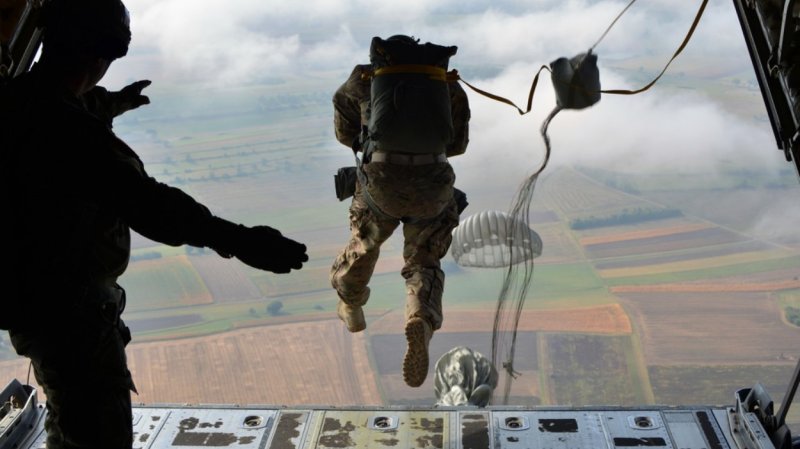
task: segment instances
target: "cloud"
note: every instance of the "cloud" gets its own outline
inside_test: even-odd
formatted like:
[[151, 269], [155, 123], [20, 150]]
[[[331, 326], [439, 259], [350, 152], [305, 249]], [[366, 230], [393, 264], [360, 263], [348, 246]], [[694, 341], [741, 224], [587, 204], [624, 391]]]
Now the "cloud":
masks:
[[[194, 0], [128, 0], [134, 35], [130, 58], [122, 65], [148, 58], [151, 64], [157, 61], [160, 75], [175, 82], [242, 83], [257, 81], [259, 74], [267, 71], [276, 77], [298, 68], [335, 69], [342, 63], [365, 59], [370, 37], [402, 33], [417, 36], [424, 40], [461, 47], [455, 62], [464, 66], [479, 64], [504, 66], [515, 62], [548, 63], [559, 56], [584, 51], [598, 39], [608, 24], [625, 7], [626, 1], [548, 0], [529, 2], [510, 0], [498, 2], [442, 0], [408, 0], [401, 2], [373, 2], [365, 0], [310, 0], [306, 2], [290, 2], [279, 0], [232, 0], [225, 2], [198, 2]], [[695, 12], [694, 7], [675, 8], [672, 1], [661, 0], [633, 5], [597, 49], [602, 58], [614, 59], [649, 56], [664, 61], [682, 38]], [[741, 34], [731, 27], [733, 8], [711, 4], [691, 46], [716, 49], [709, 54], [732, 51], [736, 40], [728, 37]]]
[[[470, 82], [523, 104], [534, 73], [541, 66], [561, 56], [573, 56], [593, 45], [628, 2], [623, 0], [457, 1], [408, 0], [403, 2], [369, 2], [365, 0], [311, 0], [303, 3], [272, 0], [231, 0], [223, 3], [188, 0], [129, 0], [135, 41], [130, 56], [111, 67], [110, 80], [157, 77], [159, 85], [194, 83], [215, 86], [258, 83], [266, 79], [312, 75], [344, 78], [355, 63], [366, 62], [370, 37], [402, 33], [415, 35], [427, 41], [460, 47], [452, 62]], [[667, 165], [681, 170], [710, 171], [722, 160], [734, 159], [752, 164], [768, 164], [766, 154], [781, 159], [767, 127], [745, 114], [732, 114], [722, 98], [706, 96], [702, 87], [692, 86], [699, 80], [735, 76], [752, 81], [753, 74], [732, 4], [711, 2], [690, 44], [669, 70], [670, 83], [664, 81], [646, 94], [630, 97], [605, 96], [599, 104], [585, 111], [564, 111], [552, 122], [550, 133], [553, 144], [553, 164], [584, 162], [628, 170], [653, 169]], [[683, 3], [678, 9], [673, 0], [656, 0], [634, 4], [597, 47], [603, 87], [637, 88], [656, 75], [683, 38], [701, 1]], [[522, 176], [536, 165], [544, 153], [538, 126], [554, 104], [552, 88], [544, 72], [531, 114], [522, 118], [512, 109], [469, 92], [473, 109], [471, 156], [456, 165], [480, 166], [486, 157], [508, 162], [514, 176]], [[760, 97], [744, 107], [763, 116]], [[677, 89], [682, 73], [690, 89]], [[337, 86], [341, 79], [331, 80]]]

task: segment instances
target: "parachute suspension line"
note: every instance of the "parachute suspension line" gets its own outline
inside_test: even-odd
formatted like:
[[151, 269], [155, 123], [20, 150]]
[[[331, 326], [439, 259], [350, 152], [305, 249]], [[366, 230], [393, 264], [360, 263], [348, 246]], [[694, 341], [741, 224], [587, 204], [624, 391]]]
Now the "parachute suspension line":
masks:
[[460, 81], [475, 92], [488, 98], [508, 105], [514, 107], [520, 115], [524, 115], [528, 113], [532, 110], [532, 103], [535, 91], [538, 84], [539, 77], [542, 71], [545, 70], [551, 73], [551, 69], [546, 65], [542, 65], [534, 77], [528, 96], [526, 109], [524, 110], [518, 106], [512, 101], [506, 98], [475, 87], [461, 77], [457, 70], [454, 69], [447, 73], [447, 79], [449, 82]]
[[[535, 90], [538, 83], [539, 76], [543, 70], [552, 71], [547, 65], [543, 65], [536, 74], [533, 80], [532, 85], [529, 92], [526, 110], [524, 110], [508, 99], [480, 89], [472, 85], [461, 77], [457, 70], [453, 69], [447, 73], [445, 78], [447, 82], [460, 81], [474, 91], [490, 99], [506, 104], [515, 108], [521, 116], [529, 113], [532, 109], [532, 102]], [[684, 49], [692, 37], [709, 1], [703, 0], [686, 36], [680, 45], [655, 79], [643, 87], [635, 90], [618, 89], [600, 90], [600, 93], [622, 95], [631, 95], [640, 93], [645, 91], [652, 87], [663, 75], [671, 64]], [[587, 54], [591, 54], [594, 50], [602, 41], [619, 20], [637, 0], [631, 0], [616, 17], [607, 28], [596, 42], [588, 50]], [[582, 86], [576, 85], [575, 87], [588, 93]]]
[[[534, 267], [533, 258], [523, 258], [522, 267], [518, 264], [510, 263], [499, 294], [496, 307], [492, 339], [492, 363], [497, 367], [502, 367], [505, 372], [503, 391], [503, 404], [507, 404], [512, 383], [520, 374], [514, 370], [514, 363], [518, 325], [533, 275]], [[530, 206], [538, 177], [548, 165], [551, 149], [547, 130], [552, 119], [562, 110], [562, 106], [556, 106], [542, 123], [541, 132], [545, 143], [546, 151], [540, 167], [522, 183], [515, 196], [508, 221], [507, 235], [512, 236], [512, 241], [523, 245], [526, 239], [521, 234], [523, 229], [529, 229]], [[527, 245], [520, 251], [534, 253], [533, 242], [528, 238]], [[513, 254], [514, 246], [509, 244], [510, 260], [514, 260]], [[525, 226], [514, 226], [519, 221]], [[508, 307], [509, 313], [504, 312]]]
[[[495, 367], [502, 367], [505, 373], [503, 404], [507, 403], [512, 382], [521, 374], [514, 370], [514, 360], [518, 325], [533, 274], [533, 260], [523, 259], [522, 276], [517, 275], [520, 269], [513, 261], [513, 246], [506, 242], [509, 248], [510, 262], [497, 300], [492, 339], [492, 362]], [[525, 180], [519, 188], [512, 203], [509, 224], [520, 221], [529, 229], [529, 219], [530, 205], [537, 179], [547, 165], [550, 157], [551, 149], [547, 130], [551, 121], [564, 107], [557, 105], [544, 120], [540, 130], [545, 144], [546, 150], [542, 164], [534, 173]], [[685, 48], [692, 36], [709, 0], [703, 0], [690, 28], [683, 41], [657, 77], [644, 87], [636, 90], [599, 90], [600, 93], [631, 95], [646, 91], [658, 81], [672, 62]], [[534, 78], [528, 98], [527, 109], [524, 111], [508, 99], [475, 88], [461, 78], [456, 71], [448, 73], [448, 80], [459, 80], [478, 93], [492, 99], [509, 105], [516, 108], [520, 115], [530, 112], [535, 89], [542, 70], [553, 71], [548, 67], [543, 65]], [[588, 50], [587, 55], [602, 41], [620, 18], [637, 0], [631, 0], [612, 22], [594, 45]], [[506, 234], [516, 241], [520, 230], [513, 226]], [[579, 84], [575, 85], [570, 86], [592, 94]], [[523, 248], [522, 251], [532, 251], [532, 242], [528, 241], [529, 248]], [[579, 71], [585, 58], [580, 61], [575, 71]], [[567, 104], [566, 108], [580, 109]], [[509, 306], [507, 301], [513, 301], [513, 305]], [[554, 78], [553, 82], [563, 82]]]
[[643, 87], [635, 90], [620, 89], [604, 90], [599, 91], [606, 94], [629, 95], [637, 94], [645, 91], [652, 87], [664, 74], [671, 64], [684, 49], [692, 37], [707, 6], [708, 0], [703, 0], [697, 12], [688, 32], [680, 45], [658, 75], [649, 83]]
[[616, 23], [637, 0], [631, 0], [624, 9], [620, 12], [603, 33], [600, 38], [596, 41], [594, 45], [591, 46], [589, 52], [593, 51], [596, 46], [600, 44], [600, 43], [606, 36], [615, 25]]

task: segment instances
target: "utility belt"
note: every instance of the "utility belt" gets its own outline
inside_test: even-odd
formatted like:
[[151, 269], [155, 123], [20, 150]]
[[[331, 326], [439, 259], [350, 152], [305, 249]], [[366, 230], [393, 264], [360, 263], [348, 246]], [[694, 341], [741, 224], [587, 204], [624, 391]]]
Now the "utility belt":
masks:
[[[354, 141], [352, 148], [355, 160], [357, 166], [341, 167], [334, 176], [336, 195], [340, 202], [355, 195], [356, 183], [362, 184], [363, 198], [371, 210], [378, 216], [387, 220], [397, 219], [407, 223], [418, 223], [425, 220], [402, 217], [394, 217], [384, 212], [373, 200], [367, 189], [367, 183], [361, 160], [358, 156], [358, 152], [362, 150], [364, 157], [363, 163], [374, 162], [382, 162], [400, 165], [424, 165], [447, 162], [447, 157], [445, 153], [427, 153], [419, 154], [397, 153], [390, 153], [378, 151], [371, 151], [368, 145], [364, 148], [361, 142], [365, 140], [366, 131], [362, 129], [362, 136], [357, 137]], [[454, 188], [454, 196], [458, 209], [459, 214], [468, 206], [465, 192]]]
[[[373, 152], [370, 156], [370, 162], [381, 162], [407, 166], [426, 165], [437, 163], [443, 163], [447, 162], [447, 158], [444, 153], [432, 154], [412, 154]], [[340, 168], [334, 176], [334, 181], [336, 196], [339, 201], [343, 201], [353, 196], [355, 192], [356, 187], [360, 174], [361, 166], [349, 166]]]

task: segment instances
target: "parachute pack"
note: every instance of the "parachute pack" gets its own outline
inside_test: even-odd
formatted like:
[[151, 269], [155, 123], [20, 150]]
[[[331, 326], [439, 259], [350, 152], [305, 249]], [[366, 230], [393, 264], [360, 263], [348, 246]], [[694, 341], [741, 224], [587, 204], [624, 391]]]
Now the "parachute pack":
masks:
[[449, 60], [458, 51], [456, 46], [442, 46], [429, 43], [421, 44], [408, 36], [394, 36], [385, 40], [379, 37], [373, 37], [370, 48], [370, 60], [372, 64], [370, 110], [369, 121], [362, 144], [369, 151], [375, 151], [420, 154], [427, 153], [431, 154], [444, 153], [454, 137], [449, 90], [446, 76]]
[[[390, 153], [423, 154], [445, 154], [448, 145], [452, 143], [455, 134], [453, 125], [447, 73], [449, 60], [457, 51], [457, 46], [442, 46], [430, 43], [421, 44], [415, 39], [405, 36], [393, 36], [386, 39], [373, 37], [370, 47], [370, 59], [373, 71], [362, 75], [370, 79], [370, 111], [367, 125], [362, 133], [360, 147], [367, 161], [371, 152], [378, 151]], [[337, 198], [342, 201], [354, 195], [356, 180], [363, 176], [360, 167], [342, 167], [334, 177]], [[454, 196], [460, 214], [467, 206], [466, 193], [455, 188]], [[385, 216], [366, 194], [366, 201], [378, 215]], [[360, 165], [360, 160], [356, 156], [356, 164]]]

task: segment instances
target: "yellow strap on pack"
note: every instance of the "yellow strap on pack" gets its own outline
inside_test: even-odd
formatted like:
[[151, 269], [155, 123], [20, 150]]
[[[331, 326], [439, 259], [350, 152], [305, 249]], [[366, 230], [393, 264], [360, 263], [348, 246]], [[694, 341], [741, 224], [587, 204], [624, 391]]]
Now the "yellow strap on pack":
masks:
[[460, 81], [474, 91], [493, 100], [509, 105], [517, 109], [520, 115], [524, 115], [531, 111], [533, 98], [539, 78], [540, 73], [544, 70], [551, 71], [548, 66], [543, 65], [536, 74], [533, 80], [529, 93], [527, 103], [527, 107], [524, 111], [509, 99], [502, 97], [480, 89], [472, 85], [462, 78], [455, 69], [447, 73], [447, 81]]
[[400, 65], [395, 65], [378, 68], [373, 72], [373, 76], [378, 76], [392, 74], [422, 74], [429, 75], [430, 79], [441, 81], [447, 81], [447, 76], [446, 69], [436, 66], [417, 64], [398, 64]]

